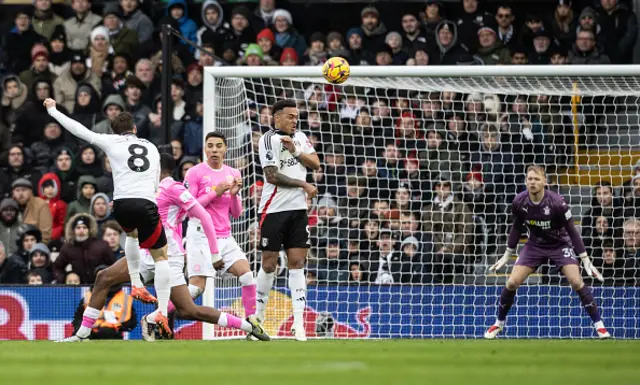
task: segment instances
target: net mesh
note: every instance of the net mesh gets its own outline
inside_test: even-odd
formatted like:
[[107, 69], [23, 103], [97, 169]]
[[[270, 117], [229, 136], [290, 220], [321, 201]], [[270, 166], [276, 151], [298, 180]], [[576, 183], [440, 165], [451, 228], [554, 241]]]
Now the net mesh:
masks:
[[[526, 165], [541, 164], [547, 172], [549, 188], [564, 195], [595, 265], [605, 274], [604, 286], [584, 277], [588, 285], [596, 285], [595, 294], [605, 318], [617, 329], [616, 338], [640, 338], [637, 283], [640, 268], [640, 178], [633, 178], [640, 169], [640, 140], [638, 106], [639, 86], [637, 77], [523, 77], [351, 78], [345, 87], [328, 85], [318, 78], [216, 78], [208, 72], [205, 87], [214, 87], [213, 99], [205, 100], [205, 113], [214, 117], [212, 130], [222, 130], [231, 140], [229, 162], [243, 172], [245, 216], [234, 224], [234, 235], [248, 255], [254, 272], [259, 269], [257, 210], [261, 192], [262, 173], [257, 150], [259, 137], [271, 127], [270, 105], [283, 98], [296, 99], [300, 113], [299, 127], [310, 139], [322, 160], [322, 171], [308, 173], [308, 181], [316, 185], [321, 194], [308, 204], [312, 241], [307, 267], [308, 307], [305, 314], [308, 335], [322, 337], [478, 337], [495, 318], [497, 298], [516, 258], [501, 273], [489, 273], [488, 268], [504, 252], [513, 196], [524, 189]], [[507, 337], [591, 337], [594, 331], [578, 299], [555, 266], [543, 265], [519, 291], [508, 322]], [[269, 333], [283, 335], [292, 312], [288, 298], [286, 262], [282, 261], [267, 313]], [[226, 288], [217, 306], [239, 299], [233, 288]]]

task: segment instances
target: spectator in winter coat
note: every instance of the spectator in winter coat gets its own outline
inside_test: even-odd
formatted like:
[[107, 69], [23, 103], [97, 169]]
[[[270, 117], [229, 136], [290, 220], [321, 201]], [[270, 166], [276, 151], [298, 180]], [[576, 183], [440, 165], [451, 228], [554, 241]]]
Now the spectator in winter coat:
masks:
[[637, 17], [634, 12], [618, 0], [600, 0], [600, 6], [596, 8], [598, 25], [602, 28], [601, 32], [598, 36], [599, 41], [601, 41], [604, 48], [604, 52], [609, 56], [613, 64], [631, 64], [633, 59], [633, 52], [638, 33], [638, 22]]
[[61, 74], [56, 80], [53, 85], [54, 86], [55, 98], [58, 104], [64, 106], [68, 111], [72, 111], [75, 104], [75, 96], [78, 85], [84, 82], [90, 83], [100, 95], [101, 89], [101, 79], [87, 69], [86, 58], [83, 54], [76, 54], [72, 57], [70, 69]]
[[342, 36], [339, 32], [331, 32], [327, 35], [326, 44], [327, 50], [329, 57], [333, 57], [337, 56], [349, 59], [349, 51], [345, 47], [344, 40]]
[[492, 23], [488, 23], [478, 29], [478, 38], [479, 44], [477, 52], [477, 56], [482, 60], [485, 65], [502, 65], [510, 63], [510, 52], [497, 38], [497, 33], [495, 28]]
[[100, 153], [98, 149], [94, 145], [84, 144], [78, 151], [78, 157], [75, 166], [77, 173], [82, 176], [89, 175], [95, 178], [101, 176], [103, 171], [101, 162], [100, 157]]
[[95, 281], [95, 271], [98, 266], [103, 265], [109, 266], [115, 262], [115, 260], [111, 249], [107, 243], [101, 239], [97, 238], [98, 231], [96, 222], [94, 218], [87, 214], [80, 213], [71, 217], [66, 226], [65, 233], [65, 242], [61, 250], [59, 255], [53, 265], [53, 270], [56, 281], [63, 282], [65, 275], [65, 271], [68, 264], [79, 275], [83, 284], [93, 284]]
[[107, 28], [109, 36], [109, 41], [114, 52], [118, 52], [125, 53], [131, 56], [137, 56], [139, 47], [138, 38], [136, 31], [128, 28], [122, 23], [122, 16], [117, 3], [109, 3], [104, 7], [103, 14], [103, 25]]
[[32, 22], [34, 30], [39, 34], [49, 40], [51, 37], [56, 26], [64, 23], [64, 19], [53, 12], [52, 5], [52, 0], [37, 0], [33, 3], [35, 7]]
[[514, 24], [515, 17], [511, 6], [504, 4], [498, 7], [495, 18], [498, 26], [496, 30], [498, 39], [506, 46], [511, 49], [515, 46], [519, 45], [519, 38], [520, 34], [517, 28]]
[[114, 259], [117, 260], [125, 256], [124, 250], [121, 245], [121, 239], [124, 234], [123, 230], [116, 220], [111, 220], [104, 223], [101, 228], [102, 232], [102, 239], [107, 242], [113, 253]]
[[137, 135], [143, 138], [149, 138], [150, 131], [149, 122], [149, 114], [151, 113], [151, 109], [143, 103], [142, 95], [146, 87], [137, 77], [132, 76], [127, 79], [124, 90], [125, 102], [125, 110], [133, 115], [134, 123], [137, 128]]
[[10, 255], [7, 251], [4, 243], [0, 240], [0, 284], [26, 284], [27, 266], [20, 259]]
[[31, 61], [31, 50], [34, 44], [46, 42], [46, 39], [35, 31], [31, 23], [31, 11], [28, 5], [17, 10], [14, 17], [14, 26], [10, 30], [4, 40], [3, 48], [4, 54], [3, 56], [5, 68], [14, 73], [19, 73], [29, 68]]
[[12, 131], [12, 143], [22, 143], [28, 146], [32, 143], [24, 143], [25, 138], [19, 135], [30, 129], [30, 127], [26, 127], [23, 116], [24, 109], [28, 99], [28, 89], [20, 80], [18, 76], [10, 74], [4, 77], [2, 81], [2, 96], [0, 110], [0, 116], [2, 123]]
[[311, 35], [310, 40], [310, 47], [304, 59], [304, 64], [314, 66], [321, 65], [328, 59], [328, 54], [325, 48], [325, 36], [320, 32], [316, 32]]
[[583, 30], [577, 33], [576, 40], [572, 50], [569, 53], [569, 63], [572, 64], [588, 65], [609, 64], [611, 63], [610, 58], [604, 53], [600, 51], [596, 44], [595, 34], [591, 31]]
[[273, 61], [277, 62], [279, 61], [283, 51], [281, 47], [276, 44], [275, 40], [275, 36], [271, 29], [266, 28], [258, 33], [256, 40], [262, 49], [265, 61]]
[[54, 157], [55, 162], [52, 168], [60, 180], [61, 184], [61, 197], [66, 203], [70, 203], [75, 199], [77, 190], [76, 183], [79, 176], [75, 168], [75, 158], [73, 152], [67, 147], [62, 147], [57, 150]]
[[276, 44], [282, 48], [294, 48], [299, 58], [303, 57], [306, 54], [307, 46], [303, 36], [296, 31], [293, 26], [293, 20], [289, 11], [283, 9], [279, 9], [274, 12], [274, 24]]
[[51, 284], [54, 278], [50, 255], [51, 253], [49, 248], [44, 243], [38, 243], [33, 246], [29, 252], [29, 273], [38, 273], [42, 279], [42, 284]]
[[[28, 155], [22, 147], [18, 145], [15, 145], [10, 147], [7, 153], [8, 157], [7, 161], [8, 166], [0, 171], [0, 191], [2, 191], [4, 196], [8, 196], [13, 182], [22, 178], [26, 179], [33, 185], [37, 185], [41, 175], [38, 171], [33, 169], [30, 165], [30, 160]], [[33, 190], [34, 194], [38, 191]]]
[[402, 25], [402, 46], [409, 52], [417, 47], [423, 47], [434, 42], [434, 36], [426, 36], [420, 27], [420, 23], [416, 15], [412, 13], [405, 13], [402, 17], [401, 21]]
[[57, 76], [59, 76], [64, 72], [69, 69], [72, 56], [73, 56], [73, 52], [67, 45], [66, 41], [67, 37], [64, 28], [61, 26], [57, 26], [52, 37], [50, 42], [49, 63], [49, 70]]
[[69, 204], [65, 220], [65, 224], [68, 224], [69, 219], [79, 213], [89, 213], [90, 209], [90, 202], [96, 191], [96, 181], [94, 177], [89, 175], [83, 175], [78, 180], [77, 184], [78, 188], [76, 198], [77, 199]]
[[533, 49], [530, 54], [528, 58], [529, 64], [536, 65], [546, 65], [550, 63], [549, 49], [551, 45], [552, 36], [546, 30], [542, 30], [534, 34], [533, 41]]
[[351, 65], [370, 65], [374, 63], [374, 58], [371, 51], [363, 49], [363, 44], [364, 32], [358, 27], [352, 28], [347, 32], [346, 36], [349, 54], [349, 61]]
[[393, 65], [405, 65], [409, 57], [409, 56], [405, 50], [403, 50], [402, 40], [402, 36], [397, 32], [392, 31], [387, 34], [385, 40], [385, 44], [391, 48]]
[[551, 32], [554, 38], [562, 45], [568, 47], [573, 43], [575, 32], [576, 34], [577, 20], [576, 16], [571, 7], [571, 0], [562, 0], [564, 1], [559, 1], [557, 7], [555, 8], [551, 22]]
[[42, 243], [42, 234], [36, 226], [27, 224], [22, 224], [19, 229], [15, 242], [17, 248], [16, 252], [12, 254], [16, 258], [21, 260], [27, 266], [29, 262], [29, 252], [33, 247], [37, 243]]
[[457, 27], [452, 21], [444, 20], [436, 26], [435, 33], [436, 44], [437, 50], [429, 54], [430, 62], [434, 64], [445, 65], [456, 65], [463, 55], [468, 53], [462, 46], [458, 44], [457, 37]]
[[110, 206], [111, 201], [107, 195], [107, 194], [101, 192], [94, 195], [91, 200], [90, 205], [90, 210], [89, 212], [96, 220], [98, 228], [98, 237], [102, 238], [103, 234], [102, 229], [102, 225], [108, 221], [113, 220], [113, 218]]
[[75, 102], [73, 112], [70, 117], [83, 125], [89, 129], [91, 129], [95, 126], [99, 119], [100, 113], [100, 96], [92, 86], [88, 83], [83, 83], [76, 89]]
[[84, 51], [90, 42], [88, 38], [92, 29], [101, 22], [102, 18], [91, 11], [91, 0], [72, 0], [71, 6], [75, 14], [63, 23], [67, 38], [67, 42], [69, 49], [76, 51]]
[[97, 133], [104, 134], [112, 134], [113, 132], [111, 127], [111, 123], [120, 113], [124, 111], [124, 102], [121, 96], [117, 94], [111, 94], [106, 97], [102, 106], [102, 111], [106, 117], [106, 118], [93, 127], [93, 131]]
[[41, 199], [48, 203], [52, 218], [52, 231], [51, 240], [57, 241], [63, 237], [64, 229], [64, 222], [67, 211], [67, 203], [60, 199], [61, 191], [61, 184], [58, 176], [54, 173], [47, 173], [40, 179], [38, 186], [38, 194]]
[[103, 96], [114, 94], [119, 94], [124, 91], [124, 87], [126, 83], [126, 79], [134, 74], [130, 70], [132, 59], [127, 53], [114, 53], [110, 58], [107, 67], [107, 72], [104, 73], [102, 77]]
[[33, 184], [26, 179], [22, 178], [13, 182], [12, 187], [12, 197], [19, 205], [22, 216], [22, 223], [36, 226], [42, 235], [42, 241], [46, 243], [51, 239], [52, 229], [52, 217], [47, 203], [43, 200], [33, 194]]
[[18, 216], [19, 208], [18, 204], [11, 198], [4, 198], [0, 203], [0, 241], [4, 244], [7, 255], [12, 255], [17, 251], [18, 247], [16, 242], [22, 224], [20, 221]]
[[42, 44], [38, 43], [33, 46], [31, 53], [32, 63], [30, 68], [20, 73], [20, 78], [23, 83], [30, 91], [37, 79], [45, 79], [52, 83], [58, 76], [50, 71], [49, 62], [49, 53], [46, 47]]
[[115, 51], [110, 42], [110, 34], [108, 29], [102, 25], [98, 25], [91, 31], [90, 40], [87, 57], [87, 66], [94, 75], [101, 79], [108, 69], [108, 65]]
[[190, 156], [199, 156], [202, 154], [203, 144], [203, 106], [202, 97], [200, 94], [196, 103], [191, 119], [185, 122], [183, 129], [182, 141], [184, 154]]
[[[167, 15], [169, 15], [179, 23], [180, 33], [187, 39], [191, 41], [196, 41], [198, 28], [196, 23], [188, 17], [188, 9], [186, 0], [169, 0], [167, 7]], [[189, 45], [189, 51], [193, 53], [194, 48]], [[187, 44], [181, 40], [180, 44]]]
[[[197, 42], [200, 46], [205, 42], [212, 43], [215, 52], [219, 52], [221, 50], [223, 42], [233, 40], [233, 36], [230, 32], [230, 25], [224, 21], [224, 10], [216, 0], [207, 0], [202, 4], [201, 13], [201, 17], [203, 25], [197, 32]], [[194, 56], [199, 59], [201, 55], [200, 50], [197, 49]]]
[[141, 45], [149, 41], [152, 37], [154, 30], [154, 26], [152, 20], [138, 8], [138, 0], [121, 0], [119, 1], [122, 11], [122, 19], [124, 23], [124, 26], [136, 32], [138, 39], [138, 41]]
[[384, 44], [387, 29], [383, 21], [380, 20], [379, 10], [373, 6], [365, 6], [361, 12], [361, 25], [360, 27], [364, 35], [362, 45], [364, 49], [372, 52], [380, 48]]

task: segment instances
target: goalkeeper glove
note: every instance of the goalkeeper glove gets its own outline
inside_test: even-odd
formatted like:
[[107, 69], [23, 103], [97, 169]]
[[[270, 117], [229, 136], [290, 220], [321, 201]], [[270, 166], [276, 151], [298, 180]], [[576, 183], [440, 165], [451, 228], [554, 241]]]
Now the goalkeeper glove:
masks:
[[579, 255], [581, 259], [583, 267], [588, 276], [593, 277], [594, 277], [601, 282], [604, 282], [604, 278], [600, 272], [593, 266], [592, 262], [586, 252], [583, 253]]
[[491, 271], [496, 271], [500, 269], [506, 265], [511, 257], [515, 252], [515, 249], [509, 248], [507, 248], [503, 256], [496, 263], [489, 267], [490, 272]]

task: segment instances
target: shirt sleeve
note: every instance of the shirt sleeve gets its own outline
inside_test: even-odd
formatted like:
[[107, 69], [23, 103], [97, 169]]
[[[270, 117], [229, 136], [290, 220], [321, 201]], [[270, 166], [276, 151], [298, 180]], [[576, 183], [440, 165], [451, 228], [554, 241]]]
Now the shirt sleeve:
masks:
[[182, 185], [178, 183], [172, 186], [172, 196], [176, 204], [184, 210], [186, 211], [190, 210], [196, 203], [196, 200], [192, 194]]
[[512, 217], [513, 221], [511, 229], [509, 234], [507, 243], [507, 247], [512, 249], [516, 249], [521, 236], [521, 231], [523, 224], [523, 222], [518, 213], [519, 207], [516, 201], [512, 202]]
[[316, 152], [311, 142], [306, 135], [307, 134], [301, 133], [302, 139], [302, 150], [304, 154], [312, 154]]
[[281, 143], [277, 139], [276, 135], [263, 135], [260, 140], [259, 147], [259, 155], [262, 168], [273, 166], [279, 167], [279, 159]]
[[187, 171], [184, 180], [184, 187], [190, 192], [192, 196], [197, 197], [199, 190], [199, 183], [198, 178], [199, 180], [197, 169], [192, 168]]
[[91, 144], [94, 144], [107, 153], [107, 148], [109, 143], [111, 143], [110, 137], [113, 135], [99, 134], [92, 131], [77, 121], [68, 117], [59, 111], [54, 107], [47, 110], [50, 116], [55, 119], [68, 131], [75, 136]]

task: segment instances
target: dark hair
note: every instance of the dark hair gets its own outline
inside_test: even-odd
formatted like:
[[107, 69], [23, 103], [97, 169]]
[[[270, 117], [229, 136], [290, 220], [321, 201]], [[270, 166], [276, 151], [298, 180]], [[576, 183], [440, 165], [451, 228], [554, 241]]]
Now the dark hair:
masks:
[[173, 154], [163, 153], [161, 155], [160, 153], [160, 158], [161, 170], [164, 172], [171, 174], [174, 170], [176, 166], [176, 162], [172, 155]]
[[114, 133], [120, 135], [125, 133], [132, 132], [134, 128], [134, 120], [132, 114], [128, 112], [121, 112], [111, 123], [111, 127]]
[[121, 234], [124, 232], [122, 228], [117, 221], [113, 220], [109, 220], [102, 224], [101, 229], [103, 233], [108, 229], [111, 229]]
[[221, 138], [226, 147], [227, 143], [226, 138], [226, 136], [220, 132], [216, 131], [214, 131], [208, 133], [205, 138], [205, 143], [211, 138]]
[[274, 115], [279, 112], [285, 109], [286, 108], [296, 108], [297, 104], [294, 100], [290, 99], [286, 99], [275, 102], [272, 107], [272, 115]]

